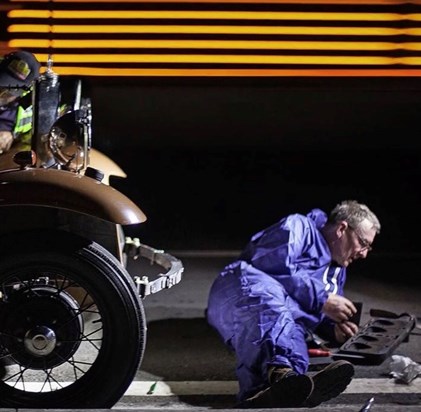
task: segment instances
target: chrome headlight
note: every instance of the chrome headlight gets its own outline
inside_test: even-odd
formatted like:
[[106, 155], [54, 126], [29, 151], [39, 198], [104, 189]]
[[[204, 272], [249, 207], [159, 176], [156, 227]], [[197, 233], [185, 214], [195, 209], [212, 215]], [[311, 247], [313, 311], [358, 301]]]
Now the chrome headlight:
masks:
[[90, 146], [90, 132], [90, 122], [86, 122], [86, 113], [82, 110], [77, 110], [65, 114], [58, 119], [54, 124], [51, 129], [48, 136], [48, 146], [56, 162], [61, 168], [72, 171], [77, 172], [86, 167], [88, 160], [88, 153]]

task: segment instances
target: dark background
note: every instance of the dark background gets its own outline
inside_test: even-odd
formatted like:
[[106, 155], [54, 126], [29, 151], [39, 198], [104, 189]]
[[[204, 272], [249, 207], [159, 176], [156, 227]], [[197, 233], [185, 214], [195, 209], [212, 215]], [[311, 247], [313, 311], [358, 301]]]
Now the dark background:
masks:
[[[128, 173], [128, 178], [114, 180], [113, 185], [131, 197], [149, 217], [147, 223], [128, 229], [129, 234], [138, 236], [146, 243], [167, 249], [240, 249], [253, 233], [273, 223], [287, 213], [298, 212], [305, 213], [315, 206], [329, 211], [342, 199], [356, 199], [369, 205], [378, 216], [383, 226], [381, 234], [375, 244], [376, 255], [399, 256], [416, 255], [420, 247], [420, 228], [419, 215], [421, 78], [331, 78], [223, 79], [103, 78], [83, 78], [84, 92], [92, 97], [93, 105], [93, 145], [114, 159]], [[68, 90], [74, 79], [62, 78]]]
[[[111, 182], [136, 202], [149, 218], [141, 227], [127, 228], [128, 233], [139, 237], [146, 243], [167, 249], [241, 249], [253, 233], [273, 223], [288, 213], [298, 212], [305, 213], [315, 206], [330, 211], [340, 200], [353, 198], [368, 204], [379, 217], [383, 227], [373, 253], [379, 256], [413, 256], [419, 254], [421, 226], [419, 217], [420, 141], [421, 77], [282, 77], [274, 78], [114, 77], [83, 77], [84, 94], [93, 100], [93, 145], [116, 161], [128, 173], [128, 178]], [[0, 13], [0, 31], [1, 47], [5, 48], [8, 38], [6, 13]], [[75, 78], [62, 76], [64, 100], [72, 96]], [[404, 13], [407, 5], [401, 4], [396, 11]], [[387, 66], [396, 70], [400, 66]]]

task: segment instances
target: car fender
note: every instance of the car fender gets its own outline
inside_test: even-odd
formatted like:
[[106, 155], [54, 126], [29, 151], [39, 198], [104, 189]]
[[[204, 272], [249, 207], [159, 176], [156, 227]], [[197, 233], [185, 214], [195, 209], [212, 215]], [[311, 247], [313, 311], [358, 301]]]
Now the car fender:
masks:
[[128, 225], [141, 223], [146, 220], [146, 216], [137, 205], [119, 191], [92, 178], [67, 171], [54, 169], [30, 168], [26, 169], [19, 169], [7, 170], [0, 172], [0, 206], [40, 206], [68, 210], [97, 217], [117, 224]]
[[115, 176], [123, 178], [127, 177], [126, 173], [122, 170], [118, 164], [117, 164], [107, 156], [98, 150], [93, 148], [91, 148], [89, 152], [89, 165], [94, 168], [99, 170], [104, 173], [104, 178], [101, 182], [108, 185], [110, 176]]

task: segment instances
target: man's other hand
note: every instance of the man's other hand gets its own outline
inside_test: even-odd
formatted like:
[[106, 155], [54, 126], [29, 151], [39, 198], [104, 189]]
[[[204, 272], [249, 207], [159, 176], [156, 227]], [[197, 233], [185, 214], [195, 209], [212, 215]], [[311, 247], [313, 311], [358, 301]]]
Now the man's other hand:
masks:
[[354, 323], [349, 321], [345, 321], [340, 323], [335, 324], [334, 332], [336, 341], [340, 343], [343, 343], [350, 338], [355, 335], [358, 331], [358, 326]]
[[13, 134], [9, 131], [0, 131], [0, 153], [7, 152], [11, 147], [14, 139], [13, 138]]
[[351, 318], [353, 314], [357, 313], [357, 310], [353, 303], [348, 299], [342, 296], [334, 294], [330, 294], [322, 309], [323, 313], [333, 320], [338, 323], [345, 321]]

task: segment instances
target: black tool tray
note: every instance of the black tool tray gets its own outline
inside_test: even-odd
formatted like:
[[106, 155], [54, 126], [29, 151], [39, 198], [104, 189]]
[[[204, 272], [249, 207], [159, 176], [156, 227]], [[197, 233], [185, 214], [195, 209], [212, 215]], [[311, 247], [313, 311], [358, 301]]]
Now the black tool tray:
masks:
[[415, 317], [409, 314], [403, 314], [395, 318], [377, 317], [372, 318], [360, 329], [358, 333], [343, 344], [335, 354], [336, 359], [340, 358], [341, 354], [358, 355], [351, 363], [375, 365], [381, 364], [386, 358], [390, 356], [393, 352], [403, 341], [407, 340], [410, 333], [415, 326], [416, 322]]

